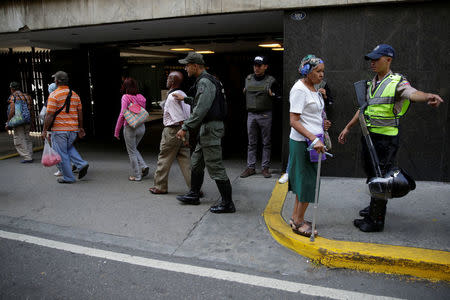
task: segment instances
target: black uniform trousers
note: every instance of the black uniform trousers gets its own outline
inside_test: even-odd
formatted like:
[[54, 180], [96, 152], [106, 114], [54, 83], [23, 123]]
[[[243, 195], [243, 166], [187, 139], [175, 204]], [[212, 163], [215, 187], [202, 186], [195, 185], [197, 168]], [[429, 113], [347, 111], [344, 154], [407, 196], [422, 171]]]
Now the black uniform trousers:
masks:
[[[399, 145], [399, 136], [390, 136], [374, 133], [370, 133], [370, 136], [378, 157], [380, 164], [380, 168], [383, 176], [393, 167], [396, 165], [396, 155], [398, 151]], [[367, 176], [367, 181], [371, 178], [376, 176], [375, 170], [373, 165], [368, 147], [365, 141], [364, 137], [362, 137], [362, 154], [363, 164], [364, 170]]]
[[[399, 146], [399, 136], [390, 136], [374, 133], [370, 133], [371, 138], [379, 160], [379, 165], [383, 176], [393, 167], [396, 165], [396, 156]], [[384, 221], [386, 213], [387, 200], [383, 199], [377, 199], [372, 197], [370, 202], [369, 215], [372, 220], [384, 225]], [[376, 174], [367, 145], [363, 136], [362, 138], [362, 152], [363, 164], [367, 177], [367, 183], [370, 178], [377, 176]]]

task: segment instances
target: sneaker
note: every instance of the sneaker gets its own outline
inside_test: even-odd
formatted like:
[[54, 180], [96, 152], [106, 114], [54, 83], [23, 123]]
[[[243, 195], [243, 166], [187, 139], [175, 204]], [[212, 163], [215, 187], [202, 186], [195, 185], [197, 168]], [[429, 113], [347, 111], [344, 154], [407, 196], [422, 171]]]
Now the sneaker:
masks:
[[55, 175], [53, 176], [60, 177], [58, 176], [63, 176], [63, 173], [59, 170], [53, 174]]
[[33, 163], [34, 160], [32, 159], [28, 160], [22, 160], [21, 163]]
[[285, 173], [279, 178], [278, 182], [281, 184], [285, 184], [284, 183], [288, 182], [289, 177], [288, 174], [289, 173]]
[[250, 176], [256, 174], [255, 169], [253, 168], [246, 168], [242, 174], [240, 176], [241, 178], [245, 178]]
[[262, 175], [266, 178], [270, 178], [272, 177], [270, 173], [269, 168], [263, 168], [262, 173]]
[[57, 181], [58, 183], [65, 184], [71, 184], [75, 182], [71, 181], [67, 181], [62, 178], [58, 178]]
[[88, 167], [89, 169], [89, 164], [86, 164], [86, 165], [79, 169], [78, 179], [82, 179], [87, 173]]

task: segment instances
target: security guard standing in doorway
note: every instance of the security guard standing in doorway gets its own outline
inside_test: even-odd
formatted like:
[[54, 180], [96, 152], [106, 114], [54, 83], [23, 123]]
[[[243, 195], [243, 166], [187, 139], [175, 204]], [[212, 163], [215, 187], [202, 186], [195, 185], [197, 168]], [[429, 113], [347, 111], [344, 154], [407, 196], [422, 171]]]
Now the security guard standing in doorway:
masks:
[[247, 167], [239, 177], [244, 178], [256, 174], [255, 167], [256, 166], [258, 138], [261, 136], [262, 146], [262, 152], [261, 173], [266, 179], [271, 177], [269, 169], [270, 165], [271, 151], [272, 110], [273, 100], [279, 97], [278, 85], [274, 77], [267, 74], [268, 62], [266, 57], [262, 56], [256, 56], [253, 61], [253, 67], [254, 73], [246, 76], [244, 92], [246, 100], [246, 106], [248, 113], [247, 124], [248, 140], [247, 163]]
[[214, 77], [206, 72], [202, 55], [194, 52], [190, 52], [185, 59], [178, 60], [180, 63], [185, 65], [185, 69], [189, 77], [197, 77], [192, 90], [193, 97], [184, 97], [179, 94], [172, 94], [178, 100], [184, 100], [185, 102], [194, 106], [193, 111], [188, 119], [184, 121], [182, 128], [177, 132], [177, 137], [184, 140], [187, 132], [195, 129], [200, 128], [196, 146], [191, 158], [191, 189], [187, 194], [177, 196], [178, 200], [186, 204], [199, 205], [200, 191], [204, 177], [204, 168], [206, 167], [210, 176], [216, 183], [221, 196], [220, 202], [209, 209], [213, 213], [235, 213], [235, 208], [232, 198], [232, 187], [222, 161], [222, 156], [221, 139], [224, 134], [224, 125], [223, 121], [226, 116], [226, 104], [224, 90], [221, 83]]
[[[367, 92], [366, 96], [367, 106], [364, 111], [364, 115], [370, 135], [380, 163], [380, 169], [384, 177], [395, 164], [395, 157], [399, 147], [399, 119], [407, 112], [410, 102], [426, 102], [433, 107], [438, 107], [443, 101], [439, 95], [419, 91], [412, 87], [403, 75], [391, 72], [390, 66], [396, 52], [390, 45], [380, 44], [364, 57], [369, 60], [371, 68], [376, 74], [372, 81], [367, 83]], [[369, 206], [359, 212], [363, 219], [355, 219], [353, 224], [363, 232], [376, 232], [383, 231], [385, 219], [387, 200], [372, 197]], [[375, 177], [368, 148], [363, 138], [363, 154], [365, 170], [368, 178]], [[348, 132], [358, 121], [359, 109], [352, 119], [345, 127], [339, 135], [338, 140], [341, 144], [345, 143]]]

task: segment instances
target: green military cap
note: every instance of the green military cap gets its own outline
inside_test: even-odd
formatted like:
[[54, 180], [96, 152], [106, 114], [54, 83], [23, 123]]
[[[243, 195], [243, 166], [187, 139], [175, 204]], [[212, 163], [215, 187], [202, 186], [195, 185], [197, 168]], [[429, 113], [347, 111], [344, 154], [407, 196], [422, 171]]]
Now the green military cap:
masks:
[[182, 64], [186, 64], [191, 63], [195, 64], [204, 65], [205, 64], [202, 54], [194, 52], [189, 52], [186, 58], [179, 60], [179, 63]]

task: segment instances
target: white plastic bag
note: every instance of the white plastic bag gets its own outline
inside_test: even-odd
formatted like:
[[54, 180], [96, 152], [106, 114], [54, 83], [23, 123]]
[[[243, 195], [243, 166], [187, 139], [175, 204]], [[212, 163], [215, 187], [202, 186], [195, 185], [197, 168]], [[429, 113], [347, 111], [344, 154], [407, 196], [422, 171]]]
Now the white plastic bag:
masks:
[[42, 165], [46, 167], [50, 167], [55, 165], [61, 162], [61, 157], [49, 144], [47, 140], [46, 138], [42, 157], [41, 161]]

